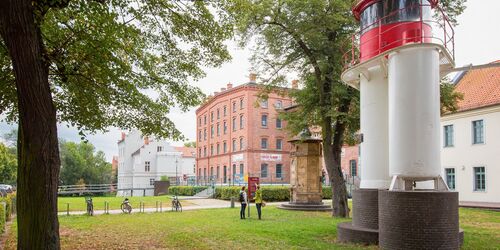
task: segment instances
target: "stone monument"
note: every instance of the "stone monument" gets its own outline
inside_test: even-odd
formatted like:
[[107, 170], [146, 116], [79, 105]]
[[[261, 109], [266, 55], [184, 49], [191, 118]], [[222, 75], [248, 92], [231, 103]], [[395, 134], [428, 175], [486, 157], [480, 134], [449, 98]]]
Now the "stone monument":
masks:
[[321, 155], [322, 157], [321, 139], [312, 137], [309, 130], [305, 129], [296, 137], [291, 140], [292, 145], [290, 173], [290, 181], [291, 185], [290, 190], [290, 203], [282, 205], [278, 208], [291, 210], [314, 211], [326, 211], [331, 210], [331, 206], [323, 204], [322, 199], [322, 181], [321, 183], [322, 172]]

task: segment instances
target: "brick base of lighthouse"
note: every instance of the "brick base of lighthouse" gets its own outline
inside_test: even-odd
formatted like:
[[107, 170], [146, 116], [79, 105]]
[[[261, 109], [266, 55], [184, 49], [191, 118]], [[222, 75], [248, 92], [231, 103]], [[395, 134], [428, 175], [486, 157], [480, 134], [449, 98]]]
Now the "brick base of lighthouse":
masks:
[[458, 222], [458, 193], [454, 192], [424, 191], [393, 191], [370, 189], [353, 190], [353, 222], [340, 223], [337, 227], [337, 241], [344, 243], [378, 244], [383, 249], [458, 249], [463, 243], [463, 230], [459, 229]]
[[352, 222], [347, 222], [339, 224], [337, 228], [337, 240], [344, 243], [351, 242], [365, 244], [377, 244], [379, 239], [378, 224], [378, 189], [359, 189], [357, 190], [353, 190], [352, 199], [353, 218]]
[[422, 191], [385, 191], [380, 190], [378, 198], [379, 216], [379, 246], [383, 249], [458, 249], [463, 241], [463, 233], [459, 229], [459, 219], [458, 192]]

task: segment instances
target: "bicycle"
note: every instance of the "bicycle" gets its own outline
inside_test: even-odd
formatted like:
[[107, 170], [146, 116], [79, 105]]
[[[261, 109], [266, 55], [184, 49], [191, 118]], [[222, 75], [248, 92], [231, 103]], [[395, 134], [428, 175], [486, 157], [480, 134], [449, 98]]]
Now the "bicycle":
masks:
[[179, 211], [182, 212], [182, 206], [179, 199], [178, 200], [177, 196], [174, 196], [172, 202], [172, 210], [173, 212], [175, 208], [175, 211]]
[[87, 214], [91, 216], [93, 216], [94, 212], [93, 206], [93, 202], [91, 197], [87, 198], [89, 199], [86, 199], [87, 210]]
[[132, 207], [129, 202], [128, 198], [124, 198], [126, 199], [122, 202], [121, 207], [121, 209], [123, 213], [128, 213], [129, 215], [132, 211]]

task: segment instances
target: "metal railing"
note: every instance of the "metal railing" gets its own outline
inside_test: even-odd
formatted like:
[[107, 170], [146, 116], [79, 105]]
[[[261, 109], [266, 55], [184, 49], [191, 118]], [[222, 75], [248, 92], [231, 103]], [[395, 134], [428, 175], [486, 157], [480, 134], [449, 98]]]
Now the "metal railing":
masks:
[[[364, 60], [367, 60], [395, 47], [402, 46], [409, 44], [420, 43], [432, 43], [442, 45], [454, 60], [455, 44], [454, 33], [454, 29], [446, 15], [440, 7], [433, 4], [417, 4], [396, 10], [385, 16], [384, 16], [369, 24], [351, 37], [350, 49], [343, 54], [344, 69], [352, 67], [360, 63]], [[382, 38], [386, 38], [389, 33], [410, 23], [418, 24], [420, 33], [412, 36], [397, 36], [396, 39], [382, 42]], [[420, 12], [417, 20], [394, 22], [389, 21], [391, 18], [408, 15], [410, 12], [414, 12], [417, 7]], [[360, 53], [359, 49], [364, 46], [377, 44], [375, 49], [368, 55]], [[375, 35], [370, 34], [370, 38], [361, 42], [360, 39], [365, 32], [376, 32]], [[431, 12], [428, 19], [423, 17], [424, 9], [431, 8]], [[430, 33], [425, 31], [424, 27], [430, 27], [432, 31]], [[382, 29], [383, 26], [389, 24], [390, 28]]]

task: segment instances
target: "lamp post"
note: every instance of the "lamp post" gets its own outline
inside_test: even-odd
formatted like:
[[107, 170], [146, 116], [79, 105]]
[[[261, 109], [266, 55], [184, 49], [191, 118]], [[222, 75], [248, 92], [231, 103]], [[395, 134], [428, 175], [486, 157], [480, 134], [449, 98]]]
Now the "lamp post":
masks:
[[179, 185], [178, 180], [178, 159], [176, 155], [175, 159], [176, 173], [176, 186], [177, 186]]

